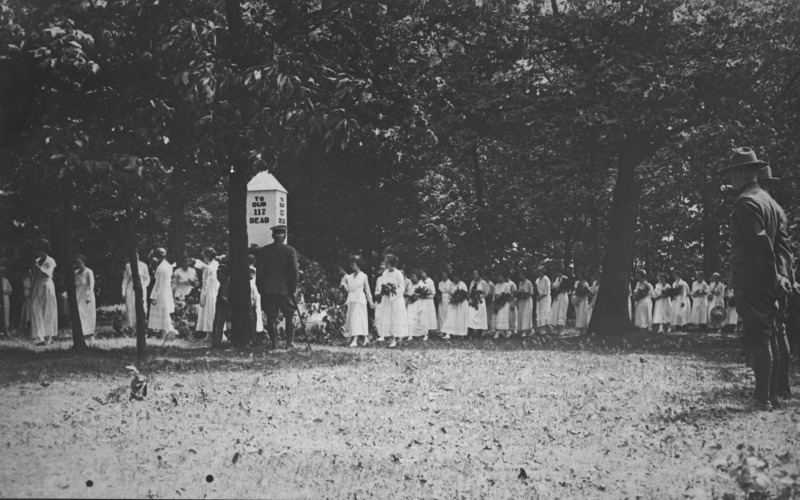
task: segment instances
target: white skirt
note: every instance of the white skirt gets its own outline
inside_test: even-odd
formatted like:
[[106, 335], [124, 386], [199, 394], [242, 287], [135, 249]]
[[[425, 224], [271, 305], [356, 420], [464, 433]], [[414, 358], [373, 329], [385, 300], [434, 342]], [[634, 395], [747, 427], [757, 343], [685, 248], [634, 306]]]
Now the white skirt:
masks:
[[364, 336], [369, 336], [367, 303], [347, 302], [347, 312], [344, 335], [345, 337]]
[[547, 295], [547, 296], [537, 298], [536, 310], [537, 318], [537, 327], [543, 327], [549, 324], [551, 313], [551, 296]]
[[467, 322], [468, 310], [469, 306], [467, 301], [464, 301], [457, 304], [448, 304], [447, 309], [448, 309], [444, 325], [442, 327], [442, 332], [446, 334], [457, 336], [466, 336], [468, 332]]
[[477, 309], [468, 304], [468, 300], [466, 303], [468, 308], [467, 323], [468, 328], [478, 330], [486, 330], [488, 327], [488, 319], [486, 305], [485, 301], [482, 299]]
[[391, 297], [382, 296], [380, 319], [378, 323], [378, 330], [381, 336], [390, 337], [408, 337], [408, 318], [404, 299], [402, 295], [396, 295]]
[[672, 304], [672, 300], [669, 298], [659, 298], [654, 300], [653, 313], [653, 324], [668, 324], [671, 322]]
[[652, 323], [652, 300], [649, 298], [644, 298], [636, 303], [634, 322], [635, 326], [641, 328], [649, 328]]

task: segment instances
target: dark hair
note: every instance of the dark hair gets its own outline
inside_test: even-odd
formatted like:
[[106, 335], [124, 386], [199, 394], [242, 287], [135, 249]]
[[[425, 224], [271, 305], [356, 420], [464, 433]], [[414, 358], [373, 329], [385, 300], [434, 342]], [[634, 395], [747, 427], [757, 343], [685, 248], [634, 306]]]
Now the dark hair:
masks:
[[705, 275], [704, 271], [700, 270], [698, 270], [695, 272], [701, 279], [705, 279]]
[[678, 276], [682, 277], [683, 275], [681, 271], [677, 269], [673, 269], [672, 272], [674, 274]]
[[256, 257], [252, 254], [248, 254], [248, 265], [252, 265], [255, 264], [256, 260]]
[[355, 263], [358, 267], [360, 269], [364, 268], [363, 260], [358, 256], [351, 256], [349, 259], [349, 263], [351, 264]]
[[666, 273], [662, 272], [657, 273], [657, 279], [662, 279], [662, 278], [666, 281], [667, 276]]
[[393, 254], [387, 254], [384, 259], [386, 263], [394, 267], [397, 267], [398, 263], [398, 258]]
[[420, 271], [417, 269], [411, 269], [413, 270], [409, 271], [408, 275], [409, 279], [411, 276], [416, 276], [417, 278], [421, 278]]
[[496, 271], [497, 276], [503, 278], [507, 278], [508, 276], [508, 275], [504, 270], [500, 269]]
[[220, 263], [217, 269], [217, 272], [220, 273], [220, 272], [227, 275], [229, 271], [228, 269], [228, 265], [225, 263]]
[[217, 254], [215, 250], [211, 247], [208, 247], [203, 250], [203, 254], [209, 259], [213, 259], [216, 258]]
[[77, 254], [75, 257], [75, 261], [81, 260], [86, 266], [87, 261], [85, 256], [82, 254]]
[[51, 247], [49, 241], [45, 238], [41, 237], [37, 239], [36, 238], [34, 245], [34, 246], [36, 250], [42, 250], [48, 253], [51, 251]]
[[645, 279], [647, 279], [647, 274], [645, 270], [641, 269], [640, 269], [635, 272], [635, 276], [640, 276]]
[[462, 273], [461, 273], [456, 269], [454, 269], [454, 270], [450, 272], [448, 277], [451, 278], [460, 278], [462, 277]]

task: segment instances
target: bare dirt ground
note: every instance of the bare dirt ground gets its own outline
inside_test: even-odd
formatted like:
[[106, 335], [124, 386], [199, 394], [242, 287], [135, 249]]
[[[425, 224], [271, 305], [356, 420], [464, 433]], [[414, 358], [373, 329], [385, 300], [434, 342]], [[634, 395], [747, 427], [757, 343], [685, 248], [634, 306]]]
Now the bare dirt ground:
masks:
[[797, 453], [800, 448], [800, 410], [796, 399], [777, 412], [751, 412], [746, 405], [751, 384], [734, 336], [671, 334], [608, 340], [571, 336], [537, 339], [414, 342], [398, 349], [321, 346], [291, 351], [213, 351], [198, 343], [151, 341], [149, 361], [137, 365], [149, 378], [148, 395], [141, 401], [128, 399], [131, 374], [125, 367], [135, 362], [133, 339], [95, 340], [90, 354], [77, 356], [69, 351], [67, 341], [42, 350], [16, 340], [0, 343], [0, 446], [0, 495], [7, 497], [208, 497], [303, 498], [746, 498], [742, 484], [761, 498], [800, 493]]

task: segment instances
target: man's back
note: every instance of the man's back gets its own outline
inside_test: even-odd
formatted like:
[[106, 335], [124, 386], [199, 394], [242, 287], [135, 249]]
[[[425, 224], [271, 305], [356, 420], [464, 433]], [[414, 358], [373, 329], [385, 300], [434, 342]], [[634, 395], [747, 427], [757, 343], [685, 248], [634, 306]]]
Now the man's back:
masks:
[[280, 243], [272, 243], [260, 249], [257, 255], [256, 265], [257, 269], [257, 287], [260, 294], [275, 294], [293, 296], [296, 290], [298, 278], [297, 254], [293, 247]]

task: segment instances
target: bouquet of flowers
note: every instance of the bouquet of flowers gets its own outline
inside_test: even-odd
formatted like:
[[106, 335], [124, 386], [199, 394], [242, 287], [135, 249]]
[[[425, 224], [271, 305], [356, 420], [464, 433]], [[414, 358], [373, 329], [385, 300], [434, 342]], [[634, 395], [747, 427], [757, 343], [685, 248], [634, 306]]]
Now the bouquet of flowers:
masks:
[[649, 290], [646, 288], [642, 289], [636, 289], [634, 292], [634, 301], [637, 302], [637, 303], [646, 298], [650, 295]]
[[396, 285], [392, 283], [386, 283], [381, 286], [380, 295], [381, 297], [385, 296], [388, 297], [396, 295], [397, 293]]
[[593, 295], [590, 289], [587, 285], [578, 286], [578, 287], [575, 291], [574, 295], [581, 298], [586, 297], [591, 298]]
[[671, 287], [666, 289], [662, 290], [660, 298], [667, 298], [676, 299], [682, 295], [682, 287]]
[[557, 297], [559, 293], [561, 293], [560, 287], [556, 286], [551, 286], [551, 296], [555, 298], [556, 297]]
[[495, 296], [493, 303], [493, 310], [498, 311], [503, 308], [506, 304], [510, 303], [512, 298], [511, 294], [506, 292]]
[[469, 301], [469, 305], [473, 308], [477, 310], [482, 301], [483, 301], [482, 292], [476, 288], [473, 288], [469, 293], [468, 297]]
[[517, 290], [519, 291], [514, 292], [514, 298], [517, 300], [524, 300], [533, 296], [530, 292], [522, 290]]
[[450, 304], [459, 304], [467, 300], [469, 297], [468, 291], [464, 290], [458, 289], [451, 294], [449, 300]]
[[698, 290], [692, 293], [692, 297], [699, 298], [697, 297], [702, 297], [708, 294], [706, 292], [702, 290]]
[[415, 289], [415, 291], [414, 295], [418, 297], [418, 298], [425, 299], [430, 298], [432, 295], [430, 291], [430, 289], [425, 286], [420, 286]]

